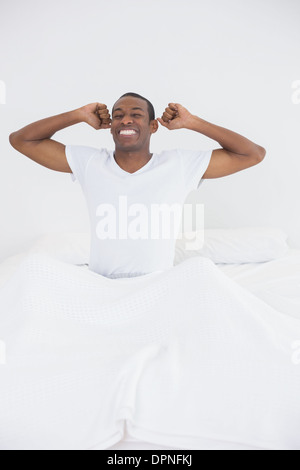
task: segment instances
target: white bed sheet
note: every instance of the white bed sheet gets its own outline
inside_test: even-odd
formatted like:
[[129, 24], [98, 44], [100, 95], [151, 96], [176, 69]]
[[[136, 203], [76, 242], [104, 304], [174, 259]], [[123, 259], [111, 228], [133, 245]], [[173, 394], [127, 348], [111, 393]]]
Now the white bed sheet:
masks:
[[278, 259], [264, 263], [259, 263], [235, 265], [218, 265], [219, 269], [229, 277], [280, 312], [294, 317], [300, 319], [300, 250], [294, 249], [290, 249], [286, 255]]
[[[300, 319], [300, 250], [291, 248], [285, 256], [272, 261], [261, 263], [229, 264], [217, 264], [218, 268], [229, 277], [270, 305], [274, 308], [286, 314]], [[134, 440], [125, 431], [125, 438], [121, 441], [110, 448], [112, 450], [136, 450], [140, 449], [149, 450], [171, 450], [176, 448], [165, 447], [154, 445], [150, 443]], [[203, 449], [212, 450], [255, 450], [258, 448], [223, 442], [221, 441], [203, 440]]]
[[[217, 265], [222, 272], [265, 302], [282, 313], [300, 319], [300, 250], [290, 249], [288, 253], [283, 257], [279, 259], [264, 263], [258, 263], [235, 265]], [[124, 438], [109, 448], [109, 450], [170, 450], [181, 449], [178, 447], [168, 447], [138, 440], [129, 434], [127, 428], [124, 431]], [[8, 258], [0, 264], [0, 286], [2, 286], [13, 273], [27, 254], [24, 252]], [[246, 446], [236, 443], [203, 439], [203, 449], [222, 450], [220, 449], [235, 450], [255, 450], [258, 448]], [[86, 270], [86, 265], [81, 268]]]

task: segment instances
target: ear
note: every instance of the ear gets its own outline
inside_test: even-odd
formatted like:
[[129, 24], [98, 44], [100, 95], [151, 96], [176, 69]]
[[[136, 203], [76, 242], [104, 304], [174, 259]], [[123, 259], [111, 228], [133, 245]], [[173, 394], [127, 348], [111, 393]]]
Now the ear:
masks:
[[150, 125], [151, 127], [152, 133], [156, 133], [159, 127], [158, 121], [155, 119], [156, 120], [152, 120]]

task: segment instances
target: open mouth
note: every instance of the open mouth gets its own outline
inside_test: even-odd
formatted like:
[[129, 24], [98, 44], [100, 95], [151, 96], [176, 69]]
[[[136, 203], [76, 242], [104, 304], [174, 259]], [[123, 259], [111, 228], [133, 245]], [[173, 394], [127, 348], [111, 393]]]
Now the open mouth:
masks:
[[119, 131], [118, 135], [124, 138], [130, 138], [134, 137], [138, 135], [138, 132], [133, 129], [129, 129], [127, 130], [123, 130]]

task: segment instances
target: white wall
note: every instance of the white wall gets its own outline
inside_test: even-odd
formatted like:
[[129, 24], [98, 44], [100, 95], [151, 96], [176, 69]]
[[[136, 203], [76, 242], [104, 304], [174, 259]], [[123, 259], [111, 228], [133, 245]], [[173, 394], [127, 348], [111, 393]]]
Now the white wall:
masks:
[[[142, 94], [153, 102], [158, 118], [170, 101], [177, 102], [204, 119], [240, 133], [267, 149], [267, 156], [260, 165], [224, 178], [204, 181], [198, 192], [191, 193], [187, 200], [205, 203], [206, 228], [254, 226], [280, 227], [287, 231], [291, 246], [300, 248], [299, 190], [300, 158], [299, 149], [300, 93], [296, 93], [292, 102], [293, 83], [300, 79], [300, 30], [299, 26], [300, 4], [299, 0], [152, 0], [148, 2], [139, 0], [53, 0], [49, 2], [37, 0], [12, 0], [1, 3], [0, 52], [0, 86], [1, 152], [0, 189], [1, 231], [0, 260], [24, 249], [42, 233], [62, 231], [89, 231], [87, 208], [79, 184], [72, 183], [70, 175], [46, 169], [17, 152], [9, 145], [8, 137], [10, 133], [34, 121], [70, 110], [95, 101], [104, 102], [110, 109], [120, 95], [130, 91]], [[187, 130], [170, 131], [160, 126], [160, 131], [152, 137], [152, 152], [174, 148], [200, 149], [219, 148], [219, 144], [198, 133]], [[54, 138], [66, 144], [77, 144], [114, 148], [114, 142], [109, 130], [97, 131], [83, 123], [58, 132]], [[3, 83], [6, 87], [6, 97], [3, 96]]]

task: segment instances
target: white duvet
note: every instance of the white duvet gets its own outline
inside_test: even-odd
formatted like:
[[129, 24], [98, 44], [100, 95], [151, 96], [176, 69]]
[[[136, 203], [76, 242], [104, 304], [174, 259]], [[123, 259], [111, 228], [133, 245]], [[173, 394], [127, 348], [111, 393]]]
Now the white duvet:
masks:
[[276, 310], [230, 279], [207, 258], [192, 257], [166, 271], [130, 279], [109, 279], [81, 267], [57, 260], [45, 254], [30, 254], [24, 258], [13, 273], [0, 287], [0, 342], [5, 345], [5, 364], [0, 364], [0, 450], [72, 450], [105, 449], [123, 439], [125, 427], [134, 438], [163, 445], [188, 449], [200, 449], [205, 439], [229, 442], [266, 449], [300, 449], [300, 368], [295, 347], [300, 346], [300, 320]]

